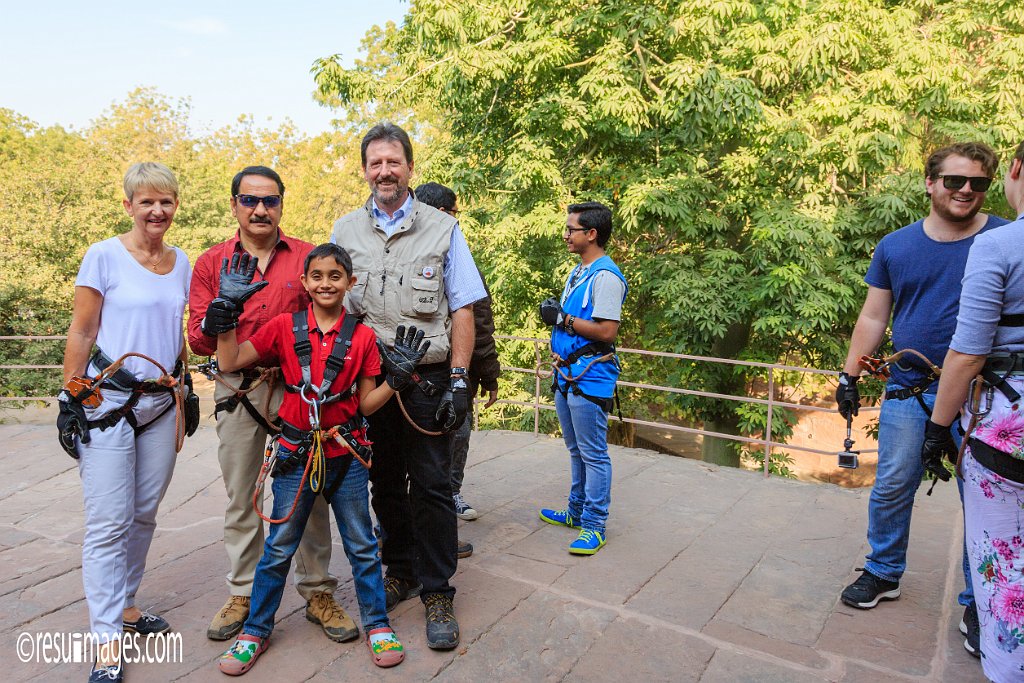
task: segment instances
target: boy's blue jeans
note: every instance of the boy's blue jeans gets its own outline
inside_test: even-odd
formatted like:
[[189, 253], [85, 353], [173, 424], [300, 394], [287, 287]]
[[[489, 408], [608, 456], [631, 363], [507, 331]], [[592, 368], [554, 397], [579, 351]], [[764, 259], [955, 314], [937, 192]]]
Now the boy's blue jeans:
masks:
[[572, 480], [568, 503], [568, 512], [574, 518], [580, 520], [580, 527], [604, 533], [609, 510], [612, 470], [607, 444], [608, 417], [603, 409], [589, 400], [570, 392], [564, 397], [557, 389], [554, 393], [555, 405], [570, 458]]
[[[368, 471], [356, 461], [352, 461], [342, 483], [329, 501], [335, 517], [352, 571], [355, 590], [364, 632], [390, 625], [386, 612], [382, 570], [369, 513]], [[307, 480], [293, 514], [287, 522], [271, 525], [262, 557], [257, 565], [251, 598], [250, 613], [243, 627], [243, 633], [267, 638], [273, 630], [275, 614], [280, 604], [292, 558], [302, 537], [315, 497], [323, 493], [313, 493]], [[289, 473], [273, 478], [273, 519], [281, 519], [290, 510], [303, 475], [303, 468], [299, 467]], [[325, 490], [332, 486], [339, 472], [329, 470], [324, 482]]]
[[[921, 484], [924, 471], [921, 459], [921, 452], [927, 415], [915, 397], [902, 400], [889, 399], [883, 402], [879, 416], [878, 459], [876, 479], [869, 498], [867, 539], [871, 547], [865, 566], [870, 573], [887, 580], [899, 582], [906, 568], [906, 557], [909, 540], [912, 510], [916, 493]], [[964, 590], [959, 594], [958, 602], [965, 606], [973, 604], [974, 600], [965, 551]], [[923, 401], [930, 409], [934, 403], [935, 394], [922, 394]], [[954, 424], [952, 431], [955, 441], [959, 443], [960, 435]], [[887, 390], [904, 388], [900, 385], [890, 384]]]

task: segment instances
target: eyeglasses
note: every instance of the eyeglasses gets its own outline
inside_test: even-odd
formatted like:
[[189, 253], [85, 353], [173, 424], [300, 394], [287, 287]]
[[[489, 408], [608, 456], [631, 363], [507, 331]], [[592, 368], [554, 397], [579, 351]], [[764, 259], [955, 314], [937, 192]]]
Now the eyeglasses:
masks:
[[457, 209], [451, 208], [442, 208], [441, 211], [450, 215], [456, 218], [461, 211]]
[[571, 233], [579, 231], [588, 231], [592, 228], [572, 228], [566, 227], [563, 231], [563, 235], [566, 236], [571, 235]]
[[234, 196], [238, 203], [247, 208], [256, 208], [261, 201], [266, 209], [273, 209], [278, 207], [282, 200], [282, 195], [277, 195], [259, 196], [247, 194], [238, 194]]
[[959, 190], [969, 182], [971, 191], [978, 192], [986, 192], [991, 185], [994, 179], [987, 177], [971, 177], [960, 175], [953, 175], [935, 174], [934, 179], [942, 179], [943, 187], [949, 190]]

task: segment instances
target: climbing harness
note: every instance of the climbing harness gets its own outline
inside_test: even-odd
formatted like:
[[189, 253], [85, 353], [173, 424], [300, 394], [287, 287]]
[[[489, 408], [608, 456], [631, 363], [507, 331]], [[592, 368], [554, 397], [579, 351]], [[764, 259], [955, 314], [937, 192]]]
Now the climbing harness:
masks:
[[[535, 364], [535, 374], [542, 379], [552, 378], [552, 392], [559, 391], [565, 398], [570, 389], [576, 394], [602, 408], [606, 413], [610, 413], [614, 407], [621, 422], [623, 420], [617, 384], [612, 397], [597, 397], [584, 393], [579, 387], [578, 383], [591, 369], [596, 363], [611, 362], [620, 368], [614, 345], [605, 342], [590, 342], [576, 350], [564, 359], [552, 350], [550, 361], [541, 361], [539, 348], [536, 353]], [[571, 367], [579, 360], [588, 356], [594, 356], [577, 375], [572, 375]], [[565, 384], [564, 390], [559, 384], [559, 376]]]
[[[270, 434], [276, 434], [281, 431], [278, 423], [269, 419], [271, 401], [279, 371], [275, 368], [246, 369], [238, 372], [243, 381], [236, 387], [224, 378], [218, 366], [216, 358], [210, 357], [207, 362], [199, 365], [198, 369], [211, 381], [215, 381], [231, 391], [232, 395], [216, 403], [214, 413], [215, 417], [222, 411], [232, 413], [240, 404], [257, 424]], [[247, 396], [265, 382], [268, 386], [262, 409], [258, 409]]]
[[888, 390], [885, 394], [886, 399], [904, 400], [911, 397], [916, 398], [924, 412], [930, 417], [932, 412], [925, 402], [922, 396], [926, 391], [941, 375], [941, 369], [927, 358], [923, 353], [911, 348], [907, 348], [884, 357], [862, 356], [859, 361], [860, 367], [870, 374], [883, 381], [887, 381], [891, 376], [891, 367], [905, 356], [913, 356], [921, 360], [927, 367], [929, 371], [923, 379], [913, 386], [907, 388]]
[[[252, 501], [255, 510], [261, 519], [273, 524], [286, 522], [292, 516], [307, 481], [313, 493], [321, 493], [329, 500], [342, 482], [353, 459], [368, 469], [371, 465], [372, 445], [367, 439], [365, 420], [358, 414], [347, 422], [324, 430], [321, 421], [322, 409], [327, 404], [352, 397], [357, 388], [355, 383], [342, 392], [330, 393], [330, 388], [344, 367], [358, 320], [354, 315], [347, 314], [331, 352], [325, 360], [323, 380], [318, 387], [311, 380], [312, 347], [306, 310], [293, 313], [294, 350], [300, 365], [301, 385], [285, 385], [285, 391], [298, 394], [301, 401], [307, 405], [307, 413], [310, 429], [305, 431], [282, 420], [281, 428], [271, 438], [265, 451], [263, 464], [257, 479]], [[303, 474], [290, 510], [283, 518], [273, 519], [264, 515], [258, 502], [266, 480], [283, 461], [296, 458], [300, 463], [304, 455], [306, 460]], [[330, 459], [338, 464], [329, 468], [323, 444], [325, 438], [334, 440], [348, 451], [348, 455]], [[338, 470], [332, 486], [325, 488], [328, 470]], [[289, 456], [282, 456], [280, 451], [289, 451]]]
[[[102, 400], [101, 388], [130, 393], [129, 398], [123, 405], [100, 418], [88, 421], [87, 429], [99, 429], [103, 432], [124, 419], [128, 421], [137, 437], [143, 433], [169, 410], [174, 407], [176, 428], [175, 450], [180, 453], [186, 434], [185, 413], [185, 383], [177, 378], [184, 377], [184, 367], [179, 358], [171, 374], [158, 362], [145, 354], [129, 352], [112, 361], [99, 349], [88, 361], [95, 367], [103, 369], [94, 377], [73, 376], [63, 387], [73, 399], [90, 408], [100, 407]], [[144, 425], [139, 425], [132, 411], [144, 394], [171, 393], [174, 399], [164, 410]], [[141, 358], [155, 366], [162, 373], [155, 380], [137, 380], [133, 374], [123, 368], [124, 362], [131, 357]]]

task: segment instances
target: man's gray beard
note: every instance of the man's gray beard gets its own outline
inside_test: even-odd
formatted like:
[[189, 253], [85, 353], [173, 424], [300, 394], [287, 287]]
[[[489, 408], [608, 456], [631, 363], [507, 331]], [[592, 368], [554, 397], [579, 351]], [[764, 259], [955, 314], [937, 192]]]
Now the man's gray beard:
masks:
[[402, 194], [403, 189], [397, 186], [394, 192], [390, 194], [386, 194], [381, 191], [375, 186], [372, 189], [372, 194], [378, 206], [384, 206], [392, 204], [397, 201]]

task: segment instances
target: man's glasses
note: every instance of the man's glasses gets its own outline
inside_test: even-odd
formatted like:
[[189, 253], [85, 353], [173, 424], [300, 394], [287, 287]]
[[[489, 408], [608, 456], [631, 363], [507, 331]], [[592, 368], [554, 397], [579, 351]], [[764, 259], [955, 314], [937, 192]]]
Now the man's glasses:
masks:
[[937, 174], [933, 177], [937, 179], [942, 179], [943, 187], [949, 190], [961, 190], [969, 181], [971, 191], [978, 192], [986, 192], [991, 185], [994, 179], [987, 177], [971, 177], [960, 175], [951, 175]]
[[262, 197], [248, 194], [236, 194], [235, 198], [239, 204], [247, 208], [255, 208], [261, 201], [267, 209], [273, 209], [279, 206], [282, 200], [281, 195], [270, 195]]
[[568, 237], [571, 233], [579, 231], [588, 231], [592, 228], [572, 228], [566, 227], [563, 231], [563, 235]]

